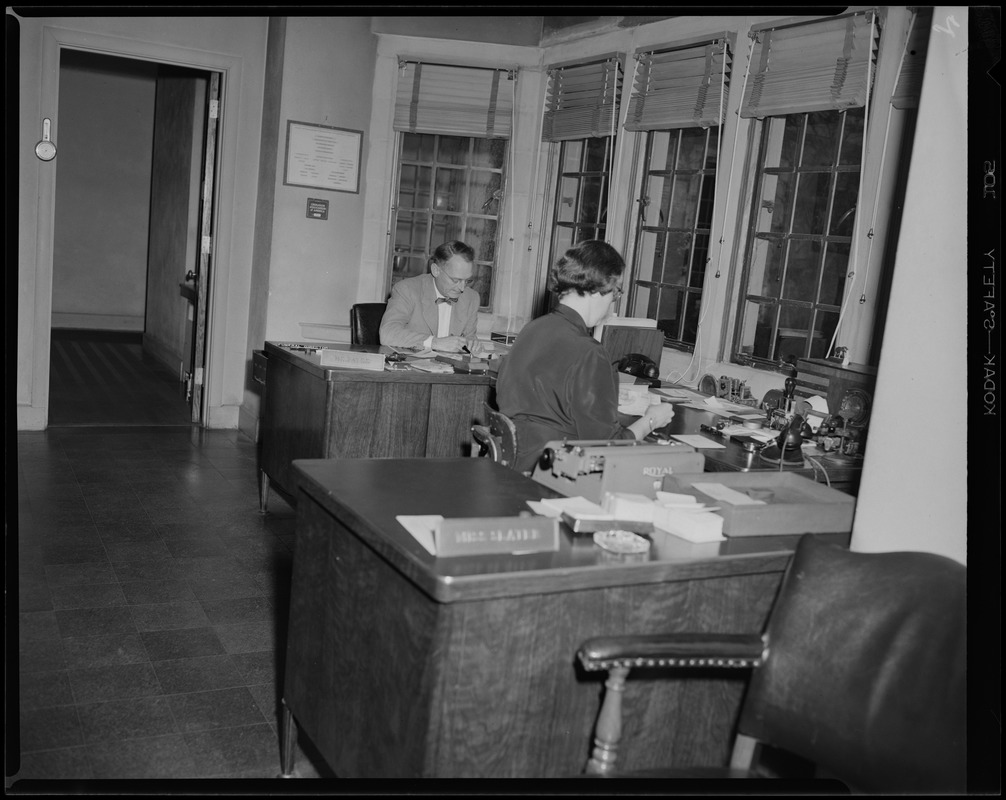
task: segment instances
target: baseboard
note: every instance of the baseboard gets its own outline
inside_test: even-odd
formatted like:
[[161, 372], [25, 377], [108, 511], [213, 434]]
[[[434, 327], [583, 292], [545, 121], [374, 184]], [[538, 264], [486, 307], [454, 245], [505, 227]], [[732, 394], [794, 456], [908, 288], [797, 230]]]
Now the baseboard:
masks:
[[143, 316], [127, 315], [115, 315], [61, 312], [51, 312], [51, 328], [63, 329], [96, 330], [138, 332], [144, 331], [145, 321]]

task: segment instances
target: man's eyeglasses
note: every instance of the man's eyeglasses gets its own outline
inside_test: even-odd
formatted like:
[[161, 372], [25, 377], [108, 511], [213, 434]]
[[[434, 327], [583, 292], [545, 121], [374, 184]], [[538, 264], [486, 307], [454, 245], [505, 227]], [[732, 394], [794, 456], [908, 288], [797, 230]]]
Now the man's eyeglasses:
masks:
[[608, 293], [612, 296], [612, 302], [616, 303], [624, 296], [624, 291], [620, 288], [615, 288]]
[[445, 278], [451, 285], [458, 286], [458, 285], [471, 286], [475, 279], [474, 276], [466, 279], [454, 277], [442, 269], [439, 269], [439, 274]]

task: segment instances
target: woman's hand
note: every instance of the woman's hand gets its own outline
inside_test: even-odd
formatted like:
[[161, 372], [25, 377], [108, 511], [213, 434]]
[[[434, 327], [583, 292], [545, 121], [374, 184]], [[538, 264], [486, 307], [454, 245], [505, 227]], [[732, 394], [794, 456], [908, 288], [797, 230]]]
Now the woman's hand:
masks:
[[649, 406], [640, 418], [629, 427], [633, 432], [637, 440], [643, 439], [653, 431], [669, 424], [674, 415], [674, 409], [672, 404], [660, 402]]

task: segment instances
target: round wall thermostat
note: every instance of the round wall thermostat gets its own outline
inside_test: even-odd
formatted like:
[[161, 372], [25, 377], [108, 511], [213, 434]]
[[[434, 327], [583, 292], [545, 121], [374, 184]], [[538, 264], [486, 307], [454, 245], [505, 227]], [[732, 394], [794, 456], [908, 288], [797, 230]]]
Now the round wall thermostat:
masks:
[[49, 161], [56, 157], [56, 148], [54, 144], [50, 139], [50, 120], [46, 117], [43, 121], [43, 132], [42, 139], [37, 144], [35, 150], [37, 156], [40, 160]]

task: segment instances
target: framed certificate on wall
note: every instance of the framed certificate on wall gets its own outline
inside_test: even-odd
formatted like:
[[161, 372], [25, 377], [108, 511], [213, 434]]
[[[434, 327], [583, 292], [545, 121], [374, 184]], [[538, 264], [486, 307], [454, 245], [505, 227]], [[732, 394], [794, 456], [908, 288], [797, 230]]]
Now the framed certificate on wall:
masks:
[[362, 153], [362, 131], [358, 131], [330, 126], [288, 120], [284, 185], [343, 192], [359, 193], [359, 176]]

